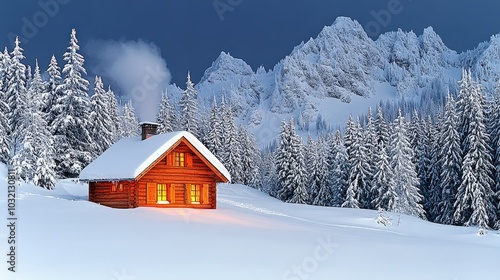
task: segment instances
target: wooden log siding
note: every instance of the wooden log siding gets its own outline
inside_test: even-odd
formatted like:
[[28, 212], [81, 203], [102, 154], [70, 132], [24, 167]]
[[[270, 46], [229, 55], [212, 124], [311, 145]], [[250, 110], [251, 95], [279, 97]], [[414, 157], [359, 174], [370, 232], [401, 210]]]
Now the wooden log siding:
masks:
[[[133, 198], [130, 194], [131, 189], [133, 188], [134, 182], [126, 181], [122, 181], [118, 182], [89, 182], [89, 200], [106, 206], [117, 208], [129, 208], [134, 207]], [[122, 189], [118, 186], [121, 184], [122, 185]], [[116, 190], [113, 188], [116, 187]]]
[[[152, 207], [162, 207], [169, 208], [173, 207], [190, 208], [216, 208], [216, 182], [226, 181], [225, 177], [208, 162], [204, 157], [200, 157], [198, 151], [184, 138], [182, 138], [145, 170], [133, 181], [105, 182], [89, 182], [89, 200], [104, 205], [115, 208]], [[167, 187], [167, 196], [171, 203], [157, 203], [157, 188], [158, 184], [165, 184]], [[201, 191], [199, 204], [192, 204], [190, 200], [190, 188], [192, 184], [200, 186]], [[185, 157], [185, 167], [175, 167], [175, 153], [184, 153]], [[117, 186], [117, 191], [113, 191], [113, 183]], [[122, 184], [124, 190], [119, 190], [119, 184]]]

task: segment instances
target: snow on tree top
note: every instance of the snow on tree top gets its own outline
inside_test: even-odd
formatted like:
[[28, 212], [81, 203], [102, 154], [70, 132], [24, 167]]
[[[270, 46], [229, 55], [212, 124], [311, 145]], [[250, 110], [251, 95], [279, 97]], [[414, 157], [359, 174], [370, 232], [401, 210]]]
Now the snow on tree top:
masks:
[[134, 179], [179, 140], [183, 137], [188, 141], [225, 177], [230, 181], [231, 179], [229, 172], [219, 160], [194, 136], [190, 133], [185, 131], [181, 131], [157, 135], [141, 141], [141, 136], [125, 138], [117, 142], [81, 171], [79, 179], [83, 181], [100, 181]]

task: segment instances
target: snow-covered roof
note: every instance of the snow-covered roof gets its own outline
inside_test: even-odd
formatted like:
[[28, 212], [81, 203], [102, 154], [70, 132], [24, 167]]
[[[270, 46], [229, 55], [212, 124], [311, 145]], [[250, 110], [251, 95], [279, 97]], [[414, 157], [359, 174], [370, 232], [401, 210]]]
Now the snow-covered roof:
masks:
[[133, 180], [183, 137], [227, 179], [231, 180], [229, 172], [219, 160], [194, 136], [190, 133], [185, 131], [179, 131], [152, 136], [142, 141], [140, 136], [125, 138], [119, 141], [108, 149], [101, 155], [81, 171], [79, 179], [83, 181], [122, 180]]

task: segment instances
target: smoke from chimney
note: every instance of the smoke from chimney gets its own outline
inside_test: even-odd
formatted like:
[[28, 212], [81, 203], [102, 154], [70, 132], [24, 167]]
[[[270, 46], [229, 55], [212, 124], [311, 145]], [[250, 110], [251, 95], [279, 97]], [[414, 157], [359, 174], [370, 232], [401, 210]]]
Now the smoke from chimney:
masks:
[[158, 47], [152, 43], [148, 43], [141, 40], [136, 41], [93, 41], [87, 47], [89, 55], [93, 60], [93, 72], [110, 80], [112, 84], [118, 86], [118, 92], [125, 95], [132, 101], [138, 118], [143, 122], [155, 122], [158, 111], [162, 93], [166, 88], [170, 82], [171, 76], [169, 71]]

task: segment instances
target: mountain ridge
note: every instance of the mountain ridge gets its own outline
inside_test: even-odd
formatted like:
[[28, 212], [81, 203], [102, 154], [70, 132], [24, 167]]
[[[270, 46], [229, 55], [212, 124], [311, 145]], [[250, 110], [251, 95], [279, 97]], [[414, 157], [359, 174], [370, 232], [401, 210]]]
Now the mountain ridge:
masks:
[[[301, 127], [308, 127], [321, 115], [327, 123], [338, 126], [344, 124], [348, 116], [359, 110], [353, 106], [352, 100], [361, 97], [366, 99], [364, 112], [381, 101], [373, 98], [381, 94], [385, 96], [383, 101], [387, 101], [387, 93], [376, 92], [381, 88], [392, 93], [392, 100], [417, 98], [425, 92], [438, 89], [442, 95], [455, 90], [462, 68], [470, 68], [489, 94], [494, 91], [500, 75], [500, 34], [491, 36], [490, 41], [480, 43], [475, 49], [460, 53], [448, 48], [432, 27], [425, 28], [421, 35], [399, 29], [381, 34], [376, 40], [372, 40], [357, 21], [346, 17], [338, 17], [331, 26], [325, 26], [316, 37], [303, 42], [297, 46], [271, 69], [265, 70], [262, 66], [254, 71], [244, 60], [232, 57], [229, 53], [222, 52], [207, 70], [196, 87], [198, 91], [200, 107], [210, 108], [214, 98], [219, 101], [224, 99], [233, 105], [236, 117], [243, 123], [249, 125], [257, 134], [268, 122], [277, 123], [292, 116], [302, 121]], [[346, 111], [343, 115], [330, 114], [327, 110], [339, 110]], [[277, 134], [280, 125], [266, 127]], [[357, 106], [364, 106], [361, 102], [356, 102]]]

